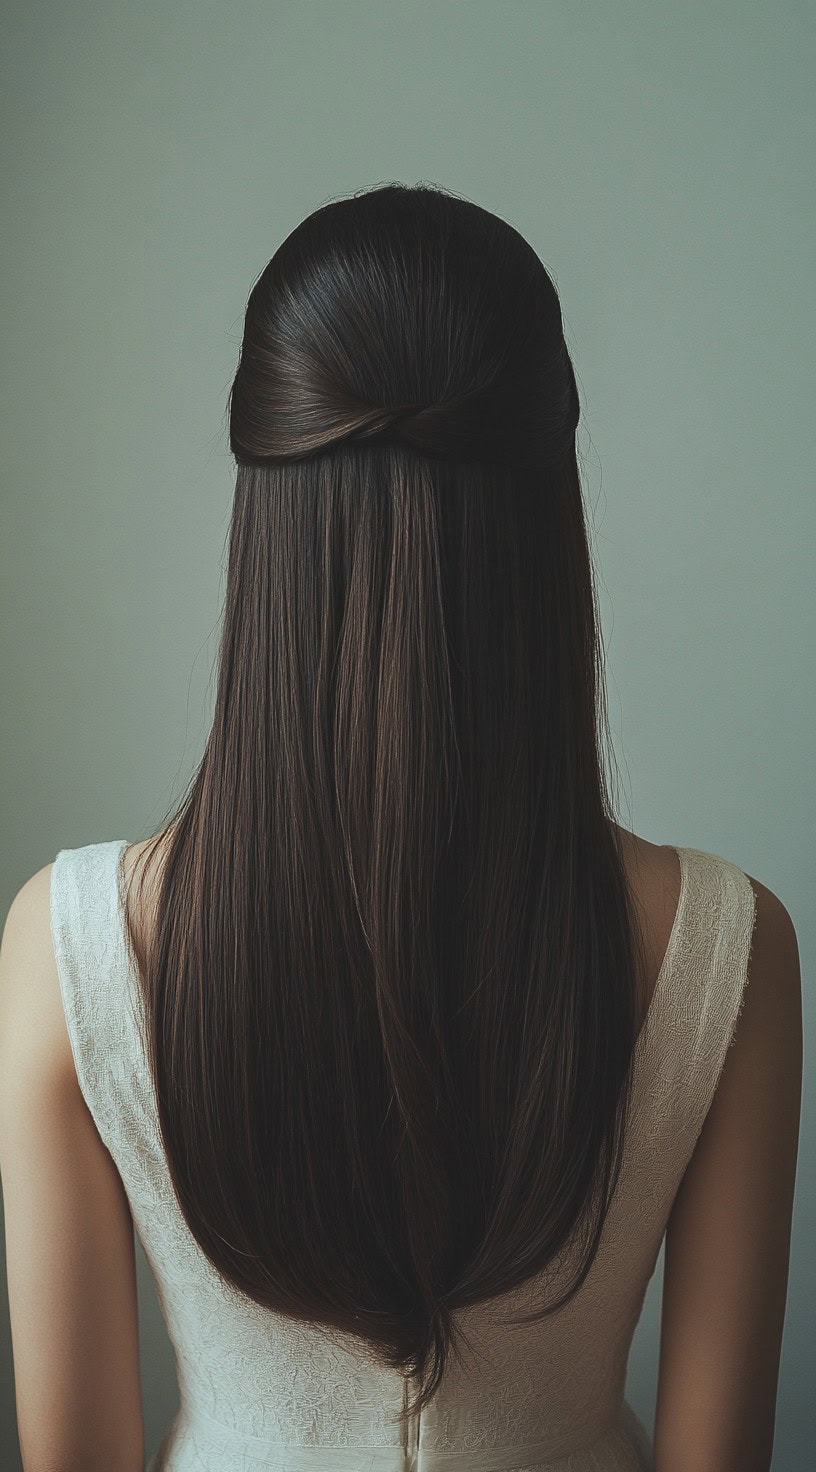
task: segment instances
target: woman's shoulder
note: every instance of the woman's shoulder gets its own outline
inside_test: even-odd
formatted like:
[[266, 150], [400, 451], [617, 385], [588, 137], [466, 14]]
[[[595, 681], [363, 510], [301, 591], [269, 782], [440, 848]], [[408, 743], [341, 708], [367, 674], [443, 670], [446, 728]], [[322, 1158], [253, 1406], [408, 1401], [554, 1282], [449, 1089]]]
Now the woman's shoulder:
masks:
[[142, 839], [130, 842], [123, 849], [120, 861], [122, 893], [128, 897], [128, 912], [139, 951], [148, 948], [152, 931], [152, 920], [155, 910], [172, 830], [172, 825]]
[[[749, 955], [734, 1026], [712, 1069], [700, 1130], [671, 1211], [666, 1237], [661, 1358], [654, 1440], [658, 1460], [682, 1445], [685, 1461], [705, 1460], [705, 1448], [731, 1437], [732, 1444], [770, 1446], [786, 1296], [801, 1105], [802, 1067], [802, 1002], [798, 946], [793, 919], [777, 893], [744, 871], [729, 878], [743, 893], [746, 879], [755, 895], [752, 912], [743, 904], [740, 912], [752, 925]], [[710, 1370], [705, 1399], [711, 1415], [700, 1417], [699, 1366], [704, 1362]], [[745, 944], [740, 947], [740, 971], [745, 957]]]
[[637, 912], [643, 941], [646, 978], [641, 978], [642, 1002], [644, 1014], [650, 1005], [652, 996], [671, 938], [681, 899], [682, 873], [679, 855], [676, 846], [655, 844], [640, 835], [614, 824], [615, 834], [625, 871], [627, 885]]

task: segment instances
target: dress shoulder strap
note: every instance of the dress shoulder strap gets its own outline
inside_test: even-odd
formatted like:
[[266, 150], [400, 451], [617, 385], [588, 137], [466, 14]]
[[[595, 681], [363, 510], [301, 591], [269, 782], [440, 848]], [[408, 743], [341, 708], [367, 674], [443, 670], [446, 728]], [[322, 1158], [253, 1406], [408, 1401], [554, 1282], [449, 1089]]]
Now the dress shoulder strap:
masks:
[[755, 894], [748, 876], [731, 860], [704, 850], [686, 847], [677, 849], [681, 867], [681, 893], [671, 937], [650, 1010], [644, 1043], [648, 1061], [645, 1080], [646, 1116], [650, 1121], [655, 1145], [675, 1168], [670, 1174], [678, 1178], [689, 1159], [711, 1105], [744, 1002], [755, 921]]
[[128, 955], [123, 943], [119, 902], [119, 860], [128, 840], [118, 839], [60, 850], [53, 861], [50, 885], [50, 912], [51, 932], [65, 1016], [79, 1086], [102, 1139], [114, 1155], [122, 1103], [133, 1096], [134, 1071], [138, 1066], [138, 1052], [134, 1046], [135, 1017], [132, 1009]]

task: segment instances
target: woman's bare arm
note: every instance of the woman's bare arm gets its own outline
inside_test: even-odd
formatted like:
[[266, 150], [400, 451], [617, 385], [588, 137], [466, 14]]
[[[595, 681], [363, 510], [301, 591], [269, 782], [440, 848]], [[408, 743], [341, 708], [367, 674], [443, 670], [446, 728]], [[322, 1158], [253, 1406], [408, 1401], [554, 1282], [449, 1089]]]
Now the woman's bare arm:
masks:
[[749, 876], [756, 895], [754, 938], [744, 1003], [712, 1103], [674, 1203], [666, 1236], [659, 1377], [654, 1436], [655, 1472], [768, 1472], [771, 1467], [779, 1367], [788, 1280], [790, 1239], [800, 1119], [802, 1068], [802, 1002], [797, 938], [790, 915], [776, 894]]
[[4, 1205], [7, 1268], [19, 1438], [25, 1472], [143, 1472], [144, 1460], [133, 1227], [128, 1200], [118, 1174], [79, 1089], [66, 1027], [50, 930], [50, 864], [25, 883], [9, 907], [0, 949], [0, 1163]]

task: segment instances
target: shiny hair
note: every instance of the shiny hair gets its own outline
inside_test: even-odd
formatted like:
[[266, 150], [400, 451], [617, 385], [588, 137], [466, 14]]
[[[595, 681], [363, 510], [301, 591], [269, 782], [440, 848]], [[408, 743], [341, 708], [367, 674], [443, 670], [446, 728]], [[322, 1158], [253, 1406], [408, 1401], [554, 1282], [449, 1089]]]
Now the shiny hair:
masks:
[[535, 250], [502, 218], [437, 186], [389, 184], [324, 204], [285, 238], [249, 292], [239, 364], [228, 397], [230, 445], [237, 465], [214, 715], [202, 759], [172, 819], [142, 856], [165, 852], [147, 943], [126, 894], [127, 933], [138, 965], [147, 1051], [169, 1171], [184, 1220], [209, 1261], [241, 1293], [278, 1314], [363, 1340], [377, 1362], [413, 1378], [418, 1394], [403, 1417], [431, 1401], [463, 1329], [454, 1315], [542, 1275], [570, 1243], [583, 1246], [566, 1292], [518, 1322], [551, 1314], [578, 1291], [593, 1262], [621, 1164], [637, 1030], [637, 982], [645, 956], [602, 761], [607, 724], [599, 628], [576, 448], [579, 399], [555, 287]]

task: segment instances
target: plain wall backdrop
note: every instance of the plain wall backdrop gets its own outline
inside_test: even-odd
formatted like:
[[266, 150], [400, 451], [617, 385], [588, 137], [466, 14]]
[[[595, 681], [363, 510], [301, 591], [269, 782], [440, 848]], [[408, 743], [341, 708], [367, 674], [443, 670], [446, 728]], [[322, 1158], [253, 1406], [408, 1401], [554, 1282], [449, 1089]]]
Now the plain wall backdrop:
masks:
[[[653, 841], [699, 847], [726, 856], [776, 891], [791, 912], [800, 939], [805, 1017], [803, 1116], [774, 1472], [800, 1472], [816, 1440], [813, 1410], [814, 1290], [813, 969], [814, 941], [814, 472], [816, 437], [813, 306], [816, 11], [806, 0], [582, 3], [578, 0], [291, 0], [170, 0], [162, 5], [116, 0], [6, 0], [2, 30], [2, 611], [3, 915], [22, 882], [64, 847], [154, 832], [200, 756], [208, 726], [233, 479], [224, 412], [250, 286], [281, 240], [320, 203], [387, 180], [437, 182], [504, 216], [531, 241], [556, 281], [584, 407], [579, 438], [605, 638], [610, 715], [622, 781], [622, 821]], [[177, 1406], [173, 1361], [145, 1256], [138, 1246], [147, 1454]], [[627, 1396], [651, 1430], [657, 1379], [662, 1249], [630, 1355]], [[19, 1469], [7, 1298], [0, 1314], [0, 1465]]]

